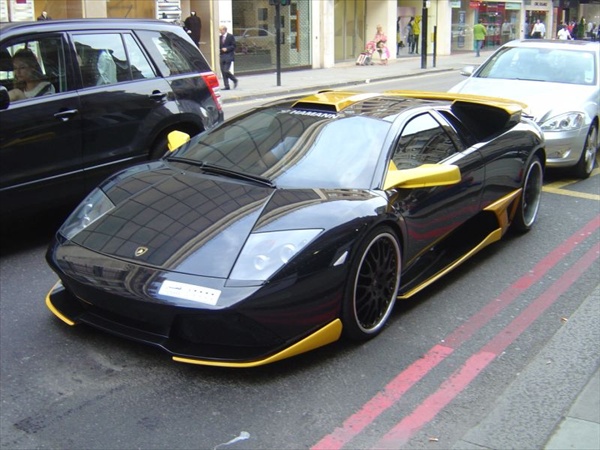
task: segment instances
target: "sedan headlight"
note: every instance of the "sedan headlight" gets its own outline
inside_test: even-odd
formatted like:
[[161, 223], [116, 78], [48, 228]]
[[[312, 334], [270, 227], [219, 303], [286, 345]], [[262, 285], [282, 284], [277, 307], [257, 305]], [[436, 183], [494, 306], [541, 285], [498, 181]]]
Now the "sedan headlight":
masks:
[[551, 118], [541, 123], [541, 127], [544, 132], [555, 132], [576, 130], [580, 128], [584, 125], [585, 121], [584, 113], [578, 112], [569, 112]]
[[251, 234], [244, 246], [230, 276], [233, 280], [256, 281], [264, 281], [284, 265], [315, 238], [323, 230], [319, 229], [307, 229], [303, 230], [291, 230]]
[[59, 233], [67, 239], [71, 239], [80, 232], [91, 224], [96, 221], [115, 207], [112, 202], [101, 189], [94, 189], [79, 205], [71, 214], [60, 228]]

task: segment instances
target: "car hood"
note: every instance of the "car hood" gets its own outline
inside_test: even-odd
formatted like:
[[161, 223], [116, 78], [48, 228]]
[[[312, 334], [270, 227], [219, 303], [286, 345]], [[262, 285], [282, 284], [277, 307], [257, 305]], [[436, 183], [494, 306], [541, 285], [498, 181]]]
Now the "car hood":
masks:
[[[333, 191], [307, 189], [291, 190], [278, 189], [228, 178], [174, 169], [166, 163], [157, 170], [142, 171], [119, 177], [118, 182], [108, 182], [101, 188], [117, 206], [72, 238], [72, 242], [95, 252], [112, 257], [168, 271], [210, 277], [227, 278], [250, 234], [254, 232], [269, 232], [308, 228], [326, 230], [352, 218], [356, 213], [346, 200], [362, 200], [373, 197], [372, 192], [350, 191], [341, 196], [339, 190]], [[341, 197], [345, 205], [338, 214], [331, 214], [331, 203], [341, 203]]]
[[593, 86], [567, 85], [560, 83], [554, 83], [534, 81], [498, 79], [471, 77], [452, 87], [449, 92], [504, 97], [519, 101], [528, 105], [525, 112], [533, 117], [536, 122], [541, 122], [553, 116], [564, 112], [577, 110], [582, 111], [590, 110], [591, 102], [595, 103], [595, 109], [597, 109], [597, 102], [598, 88]]

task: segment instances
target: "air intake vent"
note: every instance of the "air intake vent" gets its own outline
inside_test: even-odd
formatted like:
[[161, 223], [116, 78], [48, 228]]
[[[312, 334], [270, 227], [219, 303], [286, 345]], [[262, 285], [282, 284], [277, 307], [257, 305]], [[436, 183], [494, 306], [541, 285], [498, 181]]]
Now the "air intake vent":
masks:
[[293, 108], [296, 109], [320, 112], [337, 113], [337, 108], [335, 104], [318, 103], [304, 102], [300, 101], [295, 104]]

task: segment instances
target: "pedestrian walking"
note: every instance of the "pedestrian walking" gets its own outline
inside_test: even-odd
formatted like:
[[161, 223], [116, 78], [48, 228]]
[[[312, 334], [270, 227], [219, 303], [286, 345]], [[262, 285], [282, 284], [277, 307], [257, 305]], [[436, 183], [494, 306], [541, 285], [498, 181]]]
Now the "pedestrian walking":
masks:
[[396, 40], [397, 44], [396, 49], [396, 55], [399, 56], [401, 50], [404, 46], [404, 41], [403, 43], [401, 24], [401, 18], [399, 15], [397, 19], [396, 30]]
[[185, 19], [184, 24], [184, 29], [190, 36], [196, 45], [199, 47], [200, 40], [201, 36], [201, 19], [197, 16], [195, 11], [191, 11], [190, 16]]
[[413, 24], [414, 47], [414, 51], [417, 55], [419, 52], [419, 40], [421, 27], [420, 26], [421, 20], [421, 16], [417, 16], [414, 21]]
[[533, 38], [540, 39], [544, 39], [546, 32], [545, 25], [538, 19], [534, 25], [532, 29], [531, 35]]
[[407, 25], [406, 26], [406, 32], [408, 48], [408, 53], [412, 55], [415, 51], [415, 41], [413, 23], [414, 25], [414, 17], [411, 17]]
[[480, 52], [485, 40], [487, 32], [486, 28], [483, 24], [480, 18], [478, 23], [474, 25], [473, 29], [473, 33], [476, 55], [478, 57], [480, 57]]
[[230, 80], [233, 81], [234, 90], [238, 85], [238, 78], [231, 73], [231, 66], [234, 61], [235, 48], [236, 46], [235, 38], [232, 34], [227, 32], [227, 27], [223, 25], [219, 26], [220, 36], [220, 66], [224, 84], [224, 90], [230, 90]]
[[37, 21], [43, 21], [52, 20], [51, 18], [46, 11], [42, 11], [41, 15], [37, 18]]
[[568, 28], [566, 24], [563, 24], [561, 29], [559, 30], [557, 34], [557, 38], [560, 40], [572, 40], [571, 34], [569, 32]]

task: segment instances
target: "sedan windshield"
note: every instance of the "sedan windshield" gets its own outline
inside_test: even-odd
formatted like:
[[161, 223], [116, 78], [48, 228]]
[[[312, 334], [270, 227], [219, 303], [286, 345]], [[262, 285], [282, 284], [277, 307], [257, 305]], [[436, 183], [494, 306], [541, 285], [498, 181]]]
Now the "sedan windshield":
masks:
[[362, 116], [342, 117], [329, 113], [318, 113], [300, 110], [270, 108], [249, 113], [233, 119], [214, 129], [199, 136], [187, 145], [176, 151], [170, 159], [183, 160], [202, 166], [213, 166], [270, 180], [277, 186], [283, 188], [370, 188], [373, 182], [374, 173], [390, 124], [382, 120]]
[[587, 85], [596, 85], [598, 75], [595, 69], [597, 65], [594, 52], [577, 51], [560, 48], [507, 47], [497, 52], [477, 73], [476, 77], [539, 81]]

